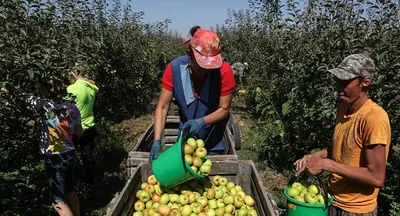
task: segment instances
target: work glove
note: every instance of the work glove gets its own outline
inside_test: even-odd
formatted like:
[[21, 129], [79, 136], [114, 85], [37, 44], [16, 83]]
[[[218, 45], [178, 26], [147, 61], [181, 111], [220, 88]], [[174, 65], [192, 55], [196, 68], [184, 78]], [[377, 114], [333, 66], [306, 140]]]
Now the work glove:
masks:
[[161, 141], [159, 140], [154, 140], [153, 143], [150, 153], [149, 157], [149, 161], [150, 163], [159, 156], [160, 152], [161, 145]]
[[183, 126], [182, 128], [183, 130], [189, 127], [190, 127], [190, 129], [189, 133], [191, 133], [197, 135], [199, 134], [201, 128], [205, 126], [205, 122], [204, 118], [197, 118], [199, 119], [191, 120], [187, 121]]

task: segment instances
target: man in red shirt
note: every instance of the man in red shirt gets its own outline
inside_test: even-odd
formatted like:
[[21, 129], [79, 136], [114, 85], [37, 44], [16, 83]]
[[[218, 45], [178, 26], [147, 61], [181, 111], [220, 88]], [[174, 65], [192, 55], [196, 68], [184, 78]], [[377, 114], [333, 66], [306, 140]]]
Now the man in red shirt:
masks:
[[210, 30], [205, 30], [201, 28], [196, 28], [192, 38], [185, 42], [184, 45], [189, 45], [187, 51], [187, 55], [181, 56], [175, 59], [168, 64], [164, 72], [162, 79], [162, 88], [157, 106], [155, 111], [154, 138], [153, 144], [149, 159], [151, 161], [157, 158], [160, 150], [162, 132], [164, 129], [170, 102], [174, 97], [179, 108], [180, 118], [180, 130], [190, 127], [190, 132], [196, 135], [205, 141], [205, 146], [209, 154], [224, 154], [225, 148], [223, 137], [226, 123], [229, 118], [229, 113], [231, 106], [232, 99], [235, 88], [235, 78], [231, 67], [222, 57], [220, 53], [221, 49], [220, 39], [217, 34]]

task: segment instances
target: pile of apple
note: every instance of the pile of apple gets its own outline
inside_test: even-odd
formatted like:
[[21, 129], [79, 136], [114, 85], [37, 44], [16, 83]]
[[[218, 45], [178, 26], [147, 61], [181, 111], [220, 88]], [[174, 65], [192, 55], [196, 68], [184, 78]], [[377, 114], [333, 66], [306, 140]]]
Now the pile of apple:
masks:
[[195, 140], [194, 138], [189, 138], [185, 144], [184, 145], [185, 161], [190, 165], [194, 172], [198, 173], [202, 175], [207, 176], [211, 173], [212, 169], [212, 163], [210, 159], [206, 159], [207, 154], [207, 150], [204, 148], [205, 144], [203, 140], [199, 139]]
[[240, 185], [236, 185], [234, 182], [228, 181], [227, 177], [218, 176], [214, 176], [211, 181], [204, 178], [198, 180], [194, 179], [172, 188], [163, 188], [156, 179], [154, 175], [148, 177], [147, 182], [142, 183], [140, 188], [136, 194], [136, 201], [134, 204], [134, 211], [133, 216], [234, 216], [257, 216], [257, 212], [254, 208], [255, 202], [253, 198], [245, 193]]
[[[291, 187], [287, 192], [289, 196], [298, 201], [313, 204], [321, 204], [325, 203], [323, 192], [320, 187], [315, 185], [316, 184], [305, 183], [303, 184], [299, 182], [296, 182], [292, 183]], [[310, 185], [307, 188], [306, 185]], [[330, 197], [329, 193], [327, 197]]]

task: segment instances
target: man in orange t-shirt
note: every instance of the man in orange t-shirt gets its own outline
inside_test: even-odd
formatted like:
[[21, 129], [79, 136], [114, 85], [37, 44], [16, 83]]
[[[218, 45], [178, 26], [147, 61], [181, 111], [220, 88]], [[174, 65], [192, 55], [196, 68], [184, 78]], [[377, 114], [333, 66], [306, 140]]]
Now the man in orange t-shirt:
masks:
[[335, 80], [340, 103], [338, 107], [335, 126], [332, 143], [332, 148], [329, 150], [322, 150], [305, 156], [294, 163], [296, 167], [296, 176], [305, 170], [314, 175], [321, 173], [324, 170], [331, 172], [328, 182], [328, 190], [334, 199], [334, 203], [330, 210], [330, 216], [377, 216], [377, 197], [379, 192], [379, 188], [383, 185], [385, 179], [386, 165], [390, 144], [391, 129], [388, 115], [384, 109], [370, 99], [366, 92], [372, 81], [371, 76], [375, 69], [373, 60], [362, 54], [353, 54], [345, 58], [338, 67], [328, 71], [335, 76]]

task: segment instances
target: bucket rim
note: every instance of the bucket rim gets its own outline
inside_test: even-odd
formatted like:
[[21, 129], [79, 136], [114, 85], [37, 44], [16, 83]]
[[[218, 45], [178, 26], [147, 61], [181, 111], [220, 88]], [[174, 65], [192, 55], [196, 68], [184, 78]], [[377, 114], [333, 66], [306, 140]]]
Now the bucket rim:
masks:
[[[325, 210], [325, 203], [315, 204], [308, 203], [302, 202], [299, 201], [294, 199], [287, 194], [287, 191], [291, 188], [293, 188], [290, 186], [288, 187], [286, 187], [284, 191], [284, 194], [287, 200], [296, 204], [299, 205], [307, 207], [316, 208], [324, 208]], [[331, 206], [333, 203], [333, 198], [331, 195], [328, 204], [328, 206]]]

